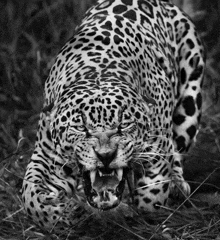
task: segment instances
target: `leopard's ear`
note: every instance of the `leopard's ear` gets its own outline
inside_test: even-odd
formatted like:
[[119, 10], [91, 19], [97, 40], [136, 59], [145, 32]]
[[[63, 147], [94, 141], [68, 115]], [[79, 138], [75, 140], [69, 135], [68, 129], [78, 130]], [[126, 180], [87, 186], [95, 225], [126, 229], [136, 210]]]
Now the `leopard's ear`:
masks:
[[51, 110], [52, 110], [54, 106], [54, 102], [51, 102], [50, 104], [43, 107], [42, 112], [44, 113], [51, 112]]
[[44, 116], [43, 118], [45, 119], [47, 127], [48, 126], [49, 126], [51, 122], [51, 118], [52, 120], [54, 116], [54, 113], [52, 113], [52, 110], [54, 106], [54, 102], [51, 102], [50, 104], [43, 107], [42, 112], [43, 114], [44, 112]]
[[151, 115], [152, 113], [153, 115], [153, 108], [156, 104], [156, 101], [148, 95], [146, 94], [141, 96], [142, 98], [142, 103], [144, 106], [146, 113]]
[[146, 94], [147, 95], [142, 95], [142, 97], [144, 101], [148, 106], [148, 107], [152, 108], [151, 107], [156, 105], [156, 101], [148, 95]]
[[172, 68], [170, 63], [167, 57], [160, 51], [155, 47], [153, 47], [154, 52], [157, 60], [159, 64], [166, 74], [168, 78], [171, 78], [172, 76]]

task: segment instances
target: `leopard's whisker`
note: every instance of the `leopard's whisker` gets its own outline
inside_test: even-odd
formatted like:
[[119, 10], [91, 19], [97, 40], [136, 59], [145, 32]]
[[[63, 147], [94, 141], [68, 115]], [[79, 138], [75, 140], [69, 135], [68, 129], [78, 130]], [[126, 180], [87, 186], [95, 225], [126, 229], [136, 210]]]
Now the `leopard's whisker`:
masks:
[[170, 178], [169, 180], [165, 180], [152, 183], [150, 183], [140, 187], [137, 187], [135, 190], [143, 189], [147, 187], [154, 186], [162, 184], [171, 182], [172, 181]]

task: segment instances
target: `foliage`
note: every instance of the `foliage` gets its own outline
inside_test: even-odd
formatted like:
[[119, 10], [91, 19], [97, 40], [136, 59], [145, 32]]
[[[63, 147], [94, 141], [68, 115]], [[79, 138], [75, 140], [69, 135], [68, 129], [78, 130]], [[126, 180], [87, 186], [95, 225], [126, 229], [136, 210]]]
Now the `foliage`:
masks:
[[[138, 214], [132, 209], [126, 211], [119, 217], [105, 216], [105, 221], [99, 219], [99, 215], [86, 213], [84, 221], [78, 223], [75, 227], [64, 232], [52, 233], [46, 233], [29, 221], [22, 207], [20, 191], [26, 165], [33, 149], [39, 114], [42, 108], [43, 100], [43, 86], [56, 55], [61, 47], [71, 36], [86, 10], [95, 0], [88, 0], [84, 1], [78, 0], [29, 0], [8, 0], [0, 2], [0, 121], [0, 239], [119, 239], [219, 239], [220, 217], [219, 197], [218, 192], [220, 188], [219, 166], [220, 156], [220, 58], [220, 38], [218, 29], [220, 29], [220, 5], [218, 0], [207, 1], [203, 0], [190, 1], [195, 11], [190, 13], [196, 23], [205, 43], [207, 51], [207, 67], [204, 85], [204, 99], [202, 123], [196, 146], [191, 152], [186, 163], [186, 178], [192, 182], [192, 189], [202, 192], [187, 200], [188, 204], [173, 207], [177, 210], [165, 209], [157, 214]], [[175, 0], [184, 9], [183, 1]]]

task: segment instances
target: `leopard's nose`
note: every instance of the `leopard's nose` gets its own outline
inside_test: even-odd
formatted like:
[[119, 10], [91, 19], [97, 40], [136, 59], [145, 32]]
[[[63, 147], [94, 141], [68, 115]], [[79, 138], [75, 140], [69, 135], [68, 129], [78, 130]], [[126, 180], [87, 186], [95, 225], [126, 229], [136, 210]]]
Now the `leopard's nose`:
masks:
[[117, 149], [114, 150], [106, 152], [99, 152], [95, 151], [96, 155], [101, 162], [103, 163], [104, 167], [108, 167], [110, 164], [115, 158], [117, 154]]

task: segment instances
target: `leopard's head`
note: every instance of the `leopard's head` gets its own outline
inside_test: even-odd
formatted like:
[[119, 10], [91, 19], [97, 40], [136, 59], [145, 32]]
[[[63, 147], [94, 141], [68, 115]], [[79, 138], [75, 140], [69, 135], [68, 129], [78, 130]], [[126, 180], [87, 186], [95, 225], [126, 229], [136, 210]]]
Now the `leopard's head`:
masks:
[[75, 91], [73, 96], [68, 99], [63, 103], [62, 101], [53, 108], [50, 126], [51, 126], [51, 133], [54, 145], [57, 151], [65, 160], [67, 164], [75, 162], [79, 168], [83, 178], [84, 190], [88, 203], [92, 206], [99, 209], [106, 210], [116, 207], [121, 201], [127, 175], [132, 166], [136, 149], [142, 145], [145, 140], [147, 132], [149, 131], [149, 111], [148, 104], [139, 96], [132, 92], [129, 93], [117, 88], [110, 88], [104, 91], [98, 90], [80, 92]]

